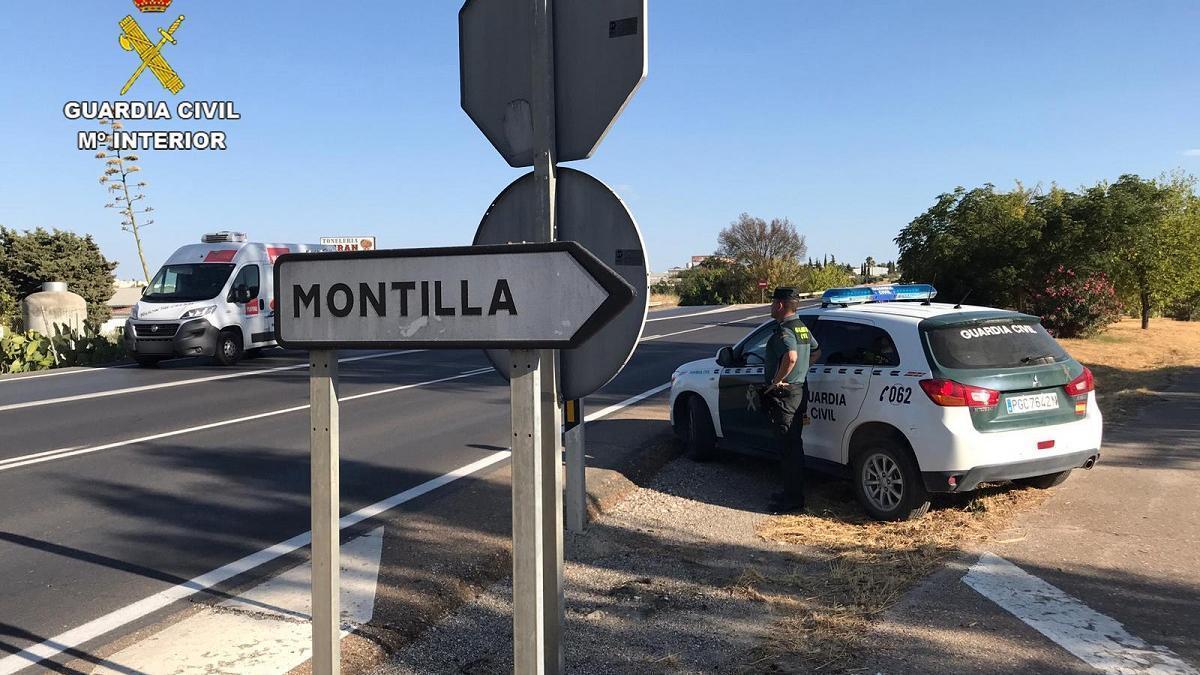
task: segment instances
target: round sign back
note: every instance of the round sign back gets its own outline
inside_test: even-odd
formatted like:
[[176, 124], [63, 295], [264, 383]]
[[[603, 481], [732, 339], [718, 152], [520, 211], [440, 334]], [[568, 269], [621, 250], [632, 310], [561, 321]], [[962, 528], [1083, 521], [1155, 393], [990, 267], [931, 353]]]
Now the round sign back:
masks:
[[[578, 347], [560, 351], [562, 396], [567, 399], [582, 398], [600, 389], [620, 371], [633, 353], [641, 334], [648, 306], [647, 269], [641, 234], [631, 214], [619, 197], [601, 181], [581, 171], [559, 166], [557, 176], [557, 240], [577, 242], [612, 269], [635, 289], [635, 299], [614, 318]], [[534, 176], [530, 172], [510, 184], [494, 201], [482, 219], [474, 239], [475, 245], [538, 241]], [[503, 376], [507, 371], [507, 355], [504, 351], [488, 350], [489, 358]]]

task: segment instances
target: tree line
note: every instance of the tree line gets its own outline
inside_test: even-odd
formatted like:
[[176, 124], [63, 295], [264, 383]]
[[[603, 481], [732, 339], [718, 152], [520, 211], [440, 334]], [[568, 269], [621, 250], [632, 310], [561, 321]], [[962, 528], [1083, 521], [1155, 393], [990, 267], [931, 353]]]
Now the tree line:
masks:
[[714, 254], [692, 268], [682, 271], [677, 278], [658, 283], [652, 291], [677, 294], [682, 305], [729, 304], [759, 302], [764, 291], [758, 286], [760, 281], [767, 281], [767, 292], [777, 286], [792, 286], [803, 292], [819, 291], [830, 287], [850, 285], [856, 270], [853, 266], [838, 263], [834, 257], [828, 255], [824, 261], [803, 260], [807, 255], [807, 242], [788, 218], [776, 218], [769, 221], [742, 212], [739, 218], [721, 231]]
[[1071, 306], [1062, 310], [1065, 314], [1082, 315], [1103, 304], [1110, 291], [1128, 309], [1136, 311], [1145, 329], [1153, 313], [1164, 313], [1190, 319], [1200, 302], [1200, 198], [1195, 194], [1196, 177], [1177, 173], [1151, 180], [1130, 174], [1075, 191], [1054, 186], [1047, 190], [1018, 185], [1010, 191], [1000, 191], [990, 184], [968, 190], [961, 187], [939, 196], [933, 206], [911, 221], [894, 240], [899, 249], [899, 266], [905, 281], [934, 283], [942, 300], [953, 301], [969, 298], [972, 303], [1045, 313], [1055, 311], [1063, 302], [1047, 302], [1067, 295]]
[[20, 316], [19, 301], [25, 297], [41, 290], [41, 284], [50, 281], [64, 281], [68, 283], [69, 290], [83, 297], [88, 306], [87, 323], [96, 329], [112, 315], [107, 303], [114, 293], [113, 273], [118, 263], [106, 259], [90, 235], [81, 236], [71, 232], [38, 228], [23, 232], [0, 226], [0, 325], [14, 329]]

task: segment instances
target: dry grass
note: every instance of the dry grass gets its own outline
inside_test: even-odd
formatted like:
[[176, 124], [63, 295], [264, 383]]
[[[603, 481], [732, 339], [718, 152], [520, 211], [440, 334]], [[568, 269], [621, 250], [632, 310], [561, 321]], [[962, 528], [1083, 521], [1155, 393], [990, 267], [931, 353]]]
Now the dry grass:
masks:
[[1096, 377], [1097, 397], [1109, 423], [1128, 417], [1182, 373], [1200, 367], [1200, 322], [1181, 322], [1168, 319], [1153, 319], [1148, 330], [1140, 330], [1140, 320], [1124, 319], [1101, 335], [1085, 339], [1064, 339], [1060, 341], [1072, 356], [1092, 369]]
[[812, 569], [798, 569], [791, 574], [766, 579], [756, 570], [747, 570], [733, 584], [734, 589], [772, 603], [783, 618], [772, 628], [771, 636], [747, 670], [797, 669], [816, 672], [849, 661], [864, 639], [871, 620], [898, 601], [909, 588], [951, 556], [965, 548], [987, 540], [1009, 526], [1016, 514], [1042, 503], [1045, 492], [1019, 489], [1006, 485], [988, 486], [972, 495], [949, 497], [922, 519], [884, 524], [867, 519], [859, 506], [847, 497], [848, 485], [827, 482], [815, 491], [811, 514], [769, 518], [759, 527], [759, 534], [768, 539], [817, 550], [817, 555], [807, 560]]
[[669, 294], [652, 293], [650, 297], [650, 305], [657, 308], [664, 307], [674, 307], [679, 305], [680, 300], [677, 295]]

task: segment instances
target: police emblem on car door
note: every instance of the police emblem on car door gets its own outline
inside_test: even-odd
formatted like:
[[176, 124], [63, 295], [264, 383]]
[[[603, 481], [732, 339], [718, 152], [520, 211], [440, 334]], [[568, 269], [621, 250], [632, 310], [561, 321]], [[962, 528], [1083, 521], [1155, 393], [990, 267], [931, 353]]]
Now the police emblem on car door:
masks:
[[770, 429], [762, 409], [761, 392], [765, 381], [764, 366], [766, 344], [772, 326], [768, 325], [754, 332], [734, 349], [735, 364], [720, 367], [718, 400], [722, 437], [729, 442], [743, 447], [766, 450], [770, 447]]

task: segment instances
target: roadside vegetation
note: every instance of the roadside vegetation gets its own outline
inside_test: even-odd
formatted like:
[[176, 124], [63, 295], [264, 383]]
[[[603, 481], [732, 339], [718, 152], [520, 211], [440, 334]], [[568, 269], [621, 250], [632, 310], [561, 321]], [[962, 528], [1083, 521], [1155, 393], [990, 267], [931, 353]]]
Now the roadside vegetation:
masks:
[[[113, 271], [117, 264], [105, 258], [91, 237], [78, 235], [71, 232], [38, 228], [25, 232], [0, 227], [0, 373], [20, 373], [59, 367], [100, 364], [120, 359], [124, 353], [119, 341], [98, 334], [99, 326], [112, 315], [107, 303], [113, 293]], [[22, 330], [19, 300], [40, 290], [41, 284], [48, 281], [66, 281], [70, 291], [82, 296], [88, 305], [88, 315], [82, 332], [60, 326], [52, 336]]]
[[[1004, 484], [989, 485], [974, 494], [938, 497], [928, 515], [913, 521], [887, 523], [870, 520], [855, 501], [847, 483], [826, 480], [810, 490], [809, 513], [768, 518], [760, 526], [757, 534], [768, 540], [816, 549], [820, 555], [804, 561], [822, 573], [798, 569], [788, 576], [767, 577], [750, 567], [735, 584], [736, 589], [772, 604], [781, 617], [750, 671], [769, 663], [811, 672], [850, 659], [862, 644], [869, 622], [897, 602], [909, 588], [953, 555], [992, 539], [1009, 529], [1018, 515], [1039, 506], [1051, 493]], [[1095, 373], [1097, 398], [1108, 426], [1127, 420], [1142, 406], [1154, 400], [1176, 377], [1200, 377], [1200, 323], [1169, 320], [1154, 321], [1144, 332], [1139, 319], [1125, 318], [1094, 337], [1060, 340], [1066, 349]]]
[[1142, 329], [1148, 328], [1152, 315], [1192, 318], [1200, 306], [1200, 204], [1194, 176], [1177, 173], [1150, 180], [1132, 174], [1072, 192], [1053, 185], [1048, 191], [1019, 184], [1010, 192], [999, 191], [990, 184], [969, 190], [960, 187], [939, 196], [934, 205], [909, 223], [896, 238], [903, 281], [935, 283], [941, 300], [954, 302], [967, 298], [973, 304], [1012, 308], [1043, 316], [1045, 326], [1058, 337], [1084, 337], [1098, 333], [1119, 318], [1122, 310], [1114, 310], [1114, 296], [1129, 314], [1139, 318]]
[[696, 266], [681, 272], [678, 277], [653, 285], [651, 293], [678, 295], [680, 305], [710, 305], [760, 302], [764, 293], [757, 283], [765, 280], [768, 289], [780, 286], [792, 286], [804, 293], [853, 283], [856, 277], [855, 266], [840, 264], [831, 256], [822, 261], [803, 261], [808, 252], [804, 236], [798, 233], [796, 227], [787, 218], [766, 220], [745, 213], [719, 233], [716, 252]]

